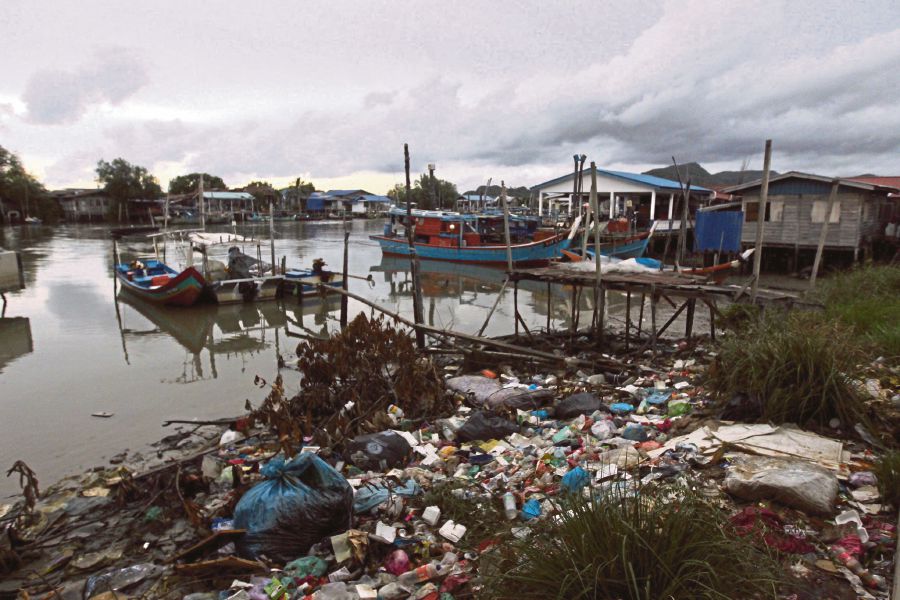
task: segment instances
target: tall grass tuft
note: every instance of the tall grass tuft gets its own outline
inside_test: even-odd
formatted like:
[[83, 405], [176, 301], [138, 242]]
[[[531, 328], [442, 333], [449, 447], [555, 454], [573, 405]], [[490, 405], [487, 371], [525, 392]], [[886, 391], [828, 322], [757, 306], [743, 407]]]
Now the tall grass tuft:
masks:
[[895, 508], [900, 508], [900, 450], [891, 450], [886, 453], [877, 461], [874, 472], [878, 480], [878, 484], [881, 495], [884, 500], [893, 504]]
[[643, 489], [636, 495], [617, 494], [565, 506], [559, 522], [548, 521], [538, 526], [528, 539], [508, 545], [500, 550], [501, 556], [481, 570], [485, 577], [485, 597], [497, 599], [559, 599], [688, 600], [734, 598], [737, 591], [742, 598], [774, 598], [783, 573], [773, 557], [756, 548], [747, 539], [734, 536], [723, 513], [692, 492], [675, 499]]
[[835, 417], [847, 426], [866, 420], [864, 407], [852, 378], [857, 371], [862, 352], [853, 337], [841, 323], [823, 319], [818, 313], [796, 312], [770, 312], [762, 319], [751, 322], [724, 338], [720, 345], [715, 365], [708, 373], [709, 384], [718, 392], [723, 406], [736, 394], [745, 393], [755, 397], [761, 407], [760, 420], [767, 422], [826, 425]]
[[873, 353], [895, 357], [900, 355], [900, 266], [887, 265], [865, 267], [836, 274], [823, 281], [818, 293], [826, 308], [826, 316], [840, 321], [849, 326], [862, 343]]

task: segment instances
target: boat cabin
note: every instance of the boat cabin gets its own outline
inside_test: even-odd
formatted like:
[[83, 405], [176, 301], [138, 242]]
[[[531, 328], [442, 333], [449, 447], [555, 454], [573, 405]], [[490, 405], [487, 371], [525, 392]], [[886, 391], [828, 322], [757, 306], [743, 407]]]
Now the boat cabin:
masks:
[[[501, 245], [505, 244], [503, 214], [464, 214], [452, 212], [419, 210], [414, 208], [411, 212], [415, 243], [444, 247], [463, 247]], [[538, 230], [539, 219], [523, 216], [509, 215], [510, 240], [512, 244], [526, 243], [554, 237], [553, 230], [543, 231]], [[389, 220], [385, 225], [384, 236], [389, 237], [406, 237], [405, 229], [408, 225], [406, 209], [394, 207], [389, 212]]]

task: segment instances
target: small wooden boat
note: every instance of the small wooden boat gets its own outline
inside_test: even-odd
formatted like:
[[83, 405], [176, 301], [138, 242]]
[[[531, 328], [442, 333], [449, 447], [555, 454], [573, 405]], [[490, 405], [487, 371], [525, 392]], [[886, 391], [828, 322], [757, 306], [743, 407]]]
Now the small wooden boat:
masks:
[[679, 272], [687, 274], [705, 277], [717, 284], [721, 284], [729, 277], [738, 271], [741, 265], [746, 262], [755, 250], [752, 248], [742, 253], [737, 259], [716, 265], [706, 267], [685, 269], [684, 267]]
[[322, 284], [339, 289], [343, 284], [343, 277], [341, 273], [329, 271], [324, 269], [325, 262], [320, 259], [315, 259], [311, 269], [289, 269], [285, 272], [283, 285], [285, 294], [300, 298], [321, 294], [319, 287]]
[[150, 303], [180, 306], [190, 306], [196, 303], [206, 283], [199, 271], [192, 267], [188, 267], [180, 272], [157, 260], [149, 260], [145, 262], [137, 261], [127, 264], [116, 264], [115, 273], [124, 290]]
[[[275, 272], [276, 268], [262, 261], [262, 241], [240, 235], [227, 233], [191, 232], [186, 235], [192, 248], [200, 252], [203, 257], [202, 266], [207, 285], [204, 293], [218, 304], [224, 304], [273, 300], [278, 296], [283, 276]], [[210, 255], [217, 248], [227, 248], [227, 266], [221, 261], [215, 259]], [[257, 258], [246, 254], [241, 250], [249, 248], [255, 249]]]

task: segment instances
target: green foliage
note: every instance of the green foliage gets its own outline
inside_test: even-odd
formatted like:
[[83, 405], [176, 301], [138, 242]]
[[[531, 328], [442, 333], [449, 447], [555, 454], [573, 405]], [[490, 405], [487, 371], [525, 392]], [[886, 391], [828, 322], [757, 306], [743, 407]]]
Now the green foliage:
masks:
[[753, 546], [751, 540], [733, 535], [725, 514], [694, 493], [681, 490], [643, 488], [632, 494], [617, 492], [564, 506], [558, 523], [553, 520], [544, 521], [526, 540], [499, 547], [500, 557], [482, 569], [487, 581], [485, 597], [499, 599], [591, 598], [639, 600], [729, 599], [738, 589], [742, 598], [776, 597], [781, 571], [774, 558]]
[[508, 527], [499, 506], [498, 498], [490, 494], [470, 497], [464, 493], [472, 489], [464, 483], [451, 481], [435, 485], [425, 493], [421, 501], [422, 508], [433, 505], [440, 507], [442, 520], [451, 519], [466, 525], [467, 531], [464, 543], [468, 546], [475, 546], [481, 542], [497, 535]]
[[280, 197], [280, 193], [268, 182], [264, 181], [253, 181], [244, 187], [243, 191], [252, 194], [261, 207], [267, 207], [270, 202], [277, 202]]
[[839, 273], [821, 282], [818, 294], [826, 306], [826, 314], [829, 318], [836, 319], [849, 326], [870, 353], [895, 357], [900, 355], [900, 265], [886, 265], [861, 268]]
[[874, 472], [878, 480], [879, 489], [883, 499], [893, 504], [895, 508], [900, 508], [900, 451], [896, 450], [891, 450], [880, 457], [875, 467]]
[[58, 219], [61, 212], [58, 204], [49, 197], [45, 188], [38, 180], [26, 171], [17, 155], [0, 146], [0, 198], [15, 205], [24, 216], [36, 216], [47, 222], [52, 222]]
[[110, 205], [111, 216], [116, 216], [121, 205], [132, 199], [151, 199], [158, 198], [162, 195], [162, 191], [155, 177], [144, 167], [132, 164], [121, 158], [116, 158], [111, 163], [101, 159], [96, 166], [97, 179], [103, 186], [111, 200]]
[[746, 393], [759, 399], [762, 409], [761, 420], [769, 422], [826, 425], [833, 418], [837, 418], [847, 426], [865, 420], [862, 402], [851, 379], [857, 372], [862, 353], [845, 326], [838, 322], [828, 320], [818, 313], [769, 311], [763, 319], [752, 321], [724, 338], [719, 347], [715, 364], [709, 371], [709, 383], [718, 393], [723, 406], [736, 393]]
[[[507, 195], [509, 199], [516, 199], [521, 203], [527, 203], [531, 196], [531, 192], [528, 187], [521, 186], [519, 187], [507, 187]], [[483, 191], [486, 196], [495, 197], [499, 197], [502, 189], [500, 185], [494, 185], [486, 186], [482, 185], [473, 190], [467, 191], [464, 195], [482, 194]]]
[[[422, 173], [412, 185], [410, 196], [417, 208], [429, 210], [437, 208], [439, 199], [444, 209], [451, 210], [455, 208], [458, 192], [454, 183], [435, 177], [433, 183], [428, 173]], [[405, 184], [396, 184], [387, 192], [387, 196], [397, 203], [406, 203], [406, 193]]]
[[[178, 176], [170, 180], [168, 188], [169, 193], [174, 194], [184, 194], [197, 192], [201, 174], [197, 172]], [[202, 173], [204, 191], [221, 190], [227, 190], [227, 187], [221, 177], [211, 175], [207, 173]]]

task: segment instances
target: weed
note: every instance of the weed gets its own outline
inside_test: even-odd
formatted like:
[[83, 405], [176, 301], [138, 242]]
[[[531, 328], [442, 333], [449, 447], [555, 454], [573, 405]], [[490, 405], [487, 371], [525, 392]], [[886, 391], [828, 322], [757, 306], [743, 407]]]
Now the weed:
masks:
[[782, 313], [769, 311], [763, 319], [754, 322], [724, 338], [720, 346], [715, 367], [709, 370], [709, 383], [718, 393], [723, 405], [736, 394], [745, 393], [757, 398], [761, 408], [760, 419], [769, 422], [826, 425], [833, 417], [848, 425], [865, 420], [864, 407], [851, 377], [856, 374], [861, 352], [846, 328], [839, 323], [826, 321], [817, 313], [799, 312]]
[[438, 506], [441, 510], [441, 520], [451, 519], [466, 526], [467, 530], [465, 541], [467, 545], [476, 545], [485, 540], [498, 535], [506, 529], [504, 519], [499, 507], [497, 498], [490, 496], [472, 496], [467, 486], [453, 482], [434, 485], [423, 497], [422, 506]]
[[839, 273], [824, 281], [819, 291], [819, 296], [826, 306], [826, 317], [839, 320], [848, 326], [870, 352], [891, 356], [900, 356], [900, 266], [872, 266]]
[[694, 493], [681, 491], [675, 498], [670, 493], [646, 488], [633, 495], [618, 492], [588, 501], [579, 501], [564, 507], [558, 522], [546, 521], [525, 541], [504, 546], [486, 571], [486, 597], [499, 599], [562, 598], [611, 598], [631, 600], [672, 599], [728, 599], [739, 589], [742, 597], [774, 597], [783, 572], [774, 558], [753, 545], [749, 540], [735, 536], [724, 514]]
[[900, 450], [891, 450], [881, 456], [876, 465], [874, 471], [878, 481], [879, 489], [883, 499], [893, 504], [895, 508], [900, 508]]

